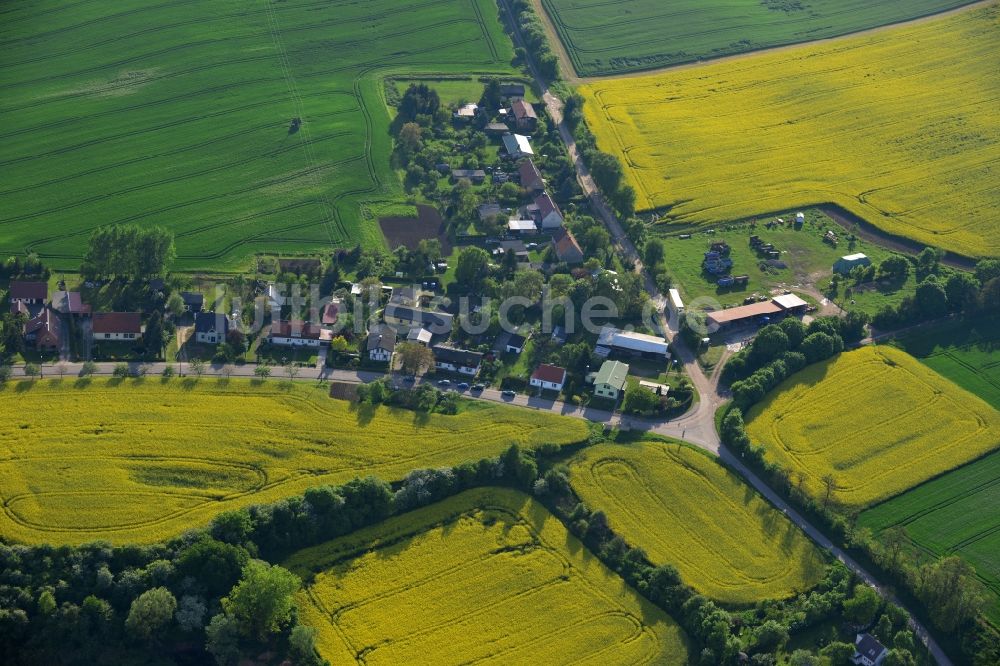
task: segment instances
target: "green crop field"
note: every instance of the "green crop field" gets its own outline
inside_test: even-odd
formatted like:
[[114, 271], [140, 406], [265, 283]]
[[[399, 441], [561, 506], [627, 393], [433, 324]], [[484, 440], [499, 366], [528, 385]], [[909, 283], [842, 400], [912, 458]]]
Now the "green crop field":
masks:
[[787, 379], [747, 413], [747, 431], [754, 443], [764, 445], [767, 458], [788, 469], [792, 480], [813, 496], [826, 501], [827, 487], [822, 478], [833, 477], [830, 499], [852, 510], [861, 509], [906, 491], [920, 483], [1000, 448], [1000, 412], [892, 346], [868, 346], [811, 366]]
[[675, 565], [684, 581], [706, 596], [727, 603], [748, 604], [767, 598], [784, 598], [808, 589], [824, 577], [823, 557], [803, 533], [734, 474], [706, 454], [684, 445], [658, 442], [645, 442], [627, 445], [598, 445], [583, 450], [571, 464], [571, 485], [584, 502], [607, 513], [610, 526], [632, 545], [644, 548], [653, 563]]
[[616, 155], [625, 167], [627, 181], [637, 190], [637, 210], [659, 211], [661, 222], [714, 225], [776, 211], [829, 203], [853, 213], [888, 233], [972, 257], [1000, 256], [1000, 222], [993, 212], [998, 206], [995, 169], [1000, 159], [1000, 74], [993, 57], [1000, 49], [1000, 5], [992, 4], [944, 17], [844, 39], [752, 55], [735, 62], [719, 62], [643, 76], [596, 80], [578, 88], [586, 100], [584, 113], [601, 149]]
[[980, 397], [1000, 411], [1000, 320], [993, 318], [980, 320], [959, 320], [910, 335], [894, 342], [899, 346], [942, 375]]
[[573, 443], [587, 438], [583, 421], [478, 402], [456, 416], [424, 415], [402, 410], [362, 408], [327, 397], [327, 386], [271, 382], [260, 384], [244, 381], [146, 380], [83, 382], [48, 380], [0, 387], [0, 422], [6, 424], [0, 436], [0, 538], [29, 543], [76, 543], [104, 539], [118, 543], [155, 542], [207, 523], [217, 513], [248, 505], [274, 501], [317, 485], [342, 482], [371, 474], [387, 480], [402, 479], [411, 469], [446, 466], [496, 455], [515, 441], [528, 445]]
[[895, 525], [901, 525], [914, 546], [927, 554], [935, 556], [958, 554], [974, 566], [980, 579], [995, 596], [988, 612], [993, 622], [1000, 624], [1000, 453], [994, 453], [980, 460], [933, 480], [862, 513], [858, 524], [878, 532]]
[[303, 622], [318, 629], [317, 644], [320, 654], [332, 663], [399, 664], [531, 663], [558, 664], [686, 664], [689, 652], [683, 633], [672, 619], [640, 596], [598, 560], [544, 508], [525, 494], [505, 489], [477, 489], [296, 554], [284, 566], [301, 575], [308, 585], [298, 598]]
[[598, 3], [575, 0], [541, 0], [579, 76], [596, 76], [663, 67], [772, 47], [827, 38], [924, 16], [969, 4], [973, 0], [882, 0], [875, 2], [860, 0], [687, 0], [628, 0]]
[[[304, 0], [225, 2], [122, 0], [113, 3], [40, 0], [5, 4], [0, 13], [0, 49], [4, 54], [0, 77], [0, 144], [0, 253], [34, 251], [56, 268], [77, 268], [89, 231], [103, 223], [159, 224], [176, 232], [179, 269], [239, 269], [257, 251], [317, 251], [335, 246], [379, 246], [383, 241], [375, 220], [364, 220], [359, 207], [365, 200], [401, 197], [401, 187], [389, 164], [390, 139], [382, 79], [385, 75], [511, 73], [512, 45], [500, 26], [495, 0]], [[293, 132], [292, 118], [301, 118], [301, 127]]]

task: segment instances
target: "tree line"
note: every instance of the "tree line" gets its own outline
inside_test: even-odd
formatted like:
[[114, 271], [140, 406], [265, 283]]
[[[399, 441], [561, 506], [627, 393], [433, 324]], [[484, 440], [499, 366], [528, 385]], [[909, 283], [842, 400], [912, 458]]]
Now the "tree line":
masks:
[[162, 227], [140, 227], [136, 225], [111, 225], [97, 228], [92, 234], [88, 242], [88, 248], [81, 266], [81, 274], [88, 279], [100, 279], [116, 277], [139, 279], [166, 275], [176, 255], [173, 234]]

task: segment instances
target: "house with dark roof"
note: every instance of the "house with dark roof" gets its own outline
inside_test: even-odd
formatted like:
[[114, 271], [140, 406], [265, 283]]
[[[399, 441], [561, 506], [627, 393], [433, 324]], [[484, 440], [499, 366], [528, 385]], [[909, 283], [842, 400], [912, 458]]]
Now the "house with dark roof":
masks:
[[199, 292], [188, 292], [181, 292], [181, 297], [187, 309], [193, 313], [197, 313], [201, 312], [204, 306], [204, 295]]
[[500, 205], [496, 203], [484, 203], [477, 208], [479, 220], [484, 221], [492, 217], [500, 216], [502, 212]]
[[98, 312], [93, 315], [92, 324], [92, 340], [97, 341], [111, 340], [120, 341], [135, 341], [142, 336], [141, 313], [135, 312]]
[[451, 182], [456, 184], [459, 180], [466, 179], [477, 185], [484, 183], [486, 176], [486, 171], [479, 169], [472, 170], [466, 169], [456, 169], [451, 171]]
[[379, 324], [372, 327], [368, 334], [366, 348], [371, 361], [387, 363], [391, 361], [397, 341], [396, 331], [389, 325]]
[[868, 633], [856, 634], [855, 652], [851, 659], [852, 662], [860, 666], [880, 666], [885, 660], [888, 654], [888, 650], [876, 639]]
[[552, 199], [548, 193], [543, 193], [536, 198], [534, 203], [537, 208], [537, 219], [541, 229], [556, 229], [562, 227], [564, 220], [563, 216], [557, 205]]
[[51, 303], [52, 307], [60, 313], [71, 316], [88, 316], [91, 312], [91, 306], [82, 302], [82, 295], [78, 292], [57, 291], [53, 293]]
[[39, 305], [44, 303], [48, 297], [48, 286], [47, 282], [41, 281], [33, 281], [15, 280], [10, 282], [9, 291], [9, 300], [12, 305], [19, 302], [29, 305]]
[[524, 242], [520, 240], [508, 240], [506, 241], [501, 241], [495, 252], [502, 259], [508, 252], [512, 252], [515, 256], [518, 263], [528, 263], [530, 260], [530, 255]]
[[500, 92], [502, 96], [510, 98], [523, 98], [526, 92], [525, 85], [513, 83], [501, 83], [500, 88]]
[[531, 376], [529, 382], [530, 386], [546, 390], [552, 390], [558, 392], [562, 391], [566, 377], [566, 370], [557, 366], [545, 364], [541, 364], [536, 369]]
[[209, 312], [198, 312], [195, 316], [195, 341], [202, 344], [220, 344], [226, 341], [230, 328], [230, 323], [228, 318], [222, 313]]
[[511, 110], [514, 117], [516, 126], [519, 131], [523, 131], [530, 132], [536, 129], [538, 122], [538, 118], [533, 106], [522, 99], [513, 102], [511, 106]]
[[584, 258], [584, 253], [572, 233], [564, 228], [560, 228], [553, 236], [553, 243], [554, 251], [559, 261], [571, 264], [583, 263]]
[[453, 324], [453, 318], [451, 314], [398, 305], [391, 302], [386, 306], [383, 314], [384, 322], [408, 329], [414, 327], [422, 327], [437, 335], [449, 334], [452, 330]]
[[36, 349], [60, 349], [61, 324], [57, 312], [49, 307], [43, 307], [37, 315], [25, 323], [23, 333], [26, 342], [35, 346]]
[[472, 377], [478, 374], [484, 356], [482, 353], [442, 346], [436, 346], [432, 348], [434, 356], [436, 369], [446, 371], [453, 372]]
[[297, 346], [318, 347], [329, 343], [333, 336], [331, 331], [314, 324], [297, 320], [279, 320], [272, 323], [266, 337], [267, 341], [271, 344], [285, 346]]
[[507, 124], [498, 122], [491, 122], [485, 126], [484, 130], [487, 135], [493, 137], [498, 137], [510, 132], [510, 129]]
[[521, 162], [519, 166], [519, 171], [520, 185], [531, 194], [537, 194], [543, 192], [545, 188], [545, 183], [539, 170], [530, 158]]
[[507, 341], [505, 347], [505, 351], [508, 353], [513, 353], [518, 354], [522, 353], [527, 340], [526, 336], [518, 334], [512, 334]]

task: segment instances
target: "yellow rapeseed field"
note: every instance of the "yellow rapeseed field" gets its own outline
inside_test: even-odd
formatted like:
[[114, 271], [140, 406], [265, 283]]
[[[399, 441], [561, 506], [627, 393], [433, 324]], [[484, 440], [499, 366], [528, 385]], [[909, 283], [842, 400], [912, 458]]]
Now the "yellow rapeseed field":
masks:
[[318, 629], [317, 644], [320, 654], [332, 663], [399, 664], [533, 663], [542, 664], [687, 664], [688, 648], [683, 632], [669, 616], [638, 595], [576, 540], [555, 517], [526, 495], [509, 489], [477, 489], [300, 553], [284, 564], [308, 582], [299, 599], [301, 620]]
[[341, 483], [358, 476], [375, 475], [386, 480], [400, 479], [413, 468], [444, 466], [495, 455], [515, 441], [525, 445], [574, 443], [587, 437], [585, 423], [548, 414], [479, 403], [457, 416], [423, 415], [404, 410], [364, 409], [328, 397], [325, 386], [272, 382], [258, 385], [247, 381], [139, 380], [95, 381], [83, 387], [71, 380], [45, 380], [0, 388], [0, 460], [0, 537], [28, 543], [74, 544], [103, 538], [116, 543], [153, 542], [205, 524], [217, 513], [252, 504], [278, 500], [317, 485]]
[[887, 498], [1000, 447], [1000, 414], [980, 399], [947, 380], [898, 349], [890, 347], [866, 347], [806, 368], [781, 384], [748, 413], [748, 432], [754, 443], [766, 446], [766, 457], [791, 471], [791, 478], [813, 496], [825, 501], [828, 487], [823, 477], [833, 477], [832, 499], [853, 511]]
[[629, 182], [636, 188], [638, 209], [659, 209], [672, 222], [718, 223], [818, 203], [835, 203], [887, 231], [973, 257], [1000, 255], [1000, 187], [1000, 66], [1000, 4], [861, 36], [653, 75], [605, 80], [583, 86], [587, 119], [602, 148], [623, 158]]
[[687, 583], [705, 595], [724, 603], [747, 604], [768, 598], [785, 598], [814, 586], [823, 577], [825, 566], [822, 556], [809, 539], [784, 516], [738, 478], [709, 456], [684, 445], [645, 441], [637, 444], [592, 446], [586, 449], [571, 463], [571, 483], [576, 493], [590, 506], [604, 510], [613, 529], [631, 544], [643, 548], [655, 564], [673, 564]]

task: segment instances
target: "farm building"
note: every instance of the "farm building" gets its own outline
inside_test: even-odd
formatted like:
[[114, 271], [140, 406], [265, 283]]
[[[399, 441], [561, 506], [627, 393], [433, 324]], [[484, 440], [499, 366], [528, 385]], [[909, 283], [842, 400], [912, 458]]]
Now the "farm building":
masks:
[[633, 332], [624, 331], [612, 326], [604, 326], [599, 336], [595, 350], [597, 355], [606, 357], [613, 351], [634, 356], [639, 356], [647, 358], [670, 358], [667, 341], [661, 337]]
[[436, 369], [448, 371], [474, 377], [479, 371], [483, 357], [482, 353], [442, 346], [436, 346], [432, 348], [434, 356]]
[[855, 648], [855, 652], [851, 659], [852, 662], [860, 666], [879, 666], [884, 662], [888, 655], [888, 650], [876, 639], [868, 633], [856, 634]]
[[507, 134], [502, 137], [504, 149], [507, 155], [514, 159], [525, 157], [533, 156], [534, 153], [529, 141], [528, 137], [518, 134]]
[[81, 294], [79, 292], [57, 291], [53, 293], [51, 304], [53, 308], [62, 314], [73, 316], [85, 316], [91, 313], [91, 306], [83, 303]]
[[833, 272], [844, 275], [850, 274], [851, 270], [858, 266], [866, 267], [871, 265], [871, 261], [864, 253], [855, 253], [857, 254], [847, 255], [842, 257], [836, 261], [833, 267]]
[[669, 291], [669, 304], [671, 308], [678, 316], [684, 312], [684, 303], [677, 288], [671, 288]]
[[219, 344], [225, 341], [229, 332], [230, 327], [230, 323], [228, 319], [224, 314], [212, 312], [198, 312], [195, 317], [195, 341], [202, 344]]
[[795, 294], [784, 294], [773, 298], [772, 302], [779, 306], [786, 314], [796, 314], [800, 315], [805, 313], [809, 306], [807, 302]]
[[36, 349], [58, 349], [60, 345], [61, 324], [57, 312], [49, 307], [43, 307], [39, 314], [25, 323], [23, 333], [26, 342], [34, 345]]
[[280, 320], [271, 324], [270, 329], [266, 337], [270, 344], [285, 346], [298, 346], [317, 347], [329, 343], [332, 338], [332, 332], [310, 323], [297, 320], [292, 321]]
[[451, 171], [451, 182], [456, 183], [463, 179], [467, 179], [472, 183], [478, 185], [485, 182], [486, 174], [484, 170], [478, 169], [473, 170], [469, 169], [456, 169]]
[[608, 360], [603, 363], [596, 376], [594, 382], [594, 392], [596, 396], [616, 400], [624, 389], [629, 371], [629, 365], [616, 361], [612, 361]]
[[388, 363], [391, 359], [395, 348], [397, 339], [395, 330], [391, 326], [379, 324], [372, 327], [367, 338], [366, 348], [371, 361]]
[[706, 313], [706, 320], [709, 334], [728, 328], [734, 328], [775, 316], [783, 312], [782, 308], [773, 302], [767, 301]]
[[530, 158], [521, 162], [519, 166], [519, 175], [521, 187], [530, 193], [535, 194], [543, 192], [545, 188], [545, 184], [541, 174], [534, 163]]
[[534, 202], [538, 210], [538, 221], [542, 229], [555, 229], [560, 228], [563, 224], [563, 217], [560, 210], [548, 193], [544, 193], [537, 197]]
[[535, 221], [531, 220], [508, 220], [508, 232], [516, 234], [532, 234], [537, 233], [537, 229]]
[[425, 328], [434, 334], [445, 334], [451, 332], [453, 325], [453, 316], [447, 313], [432, 311], [411, 307], [407, 307], [390, 303], [385, 307], [384, 316], [385, 322], [393, 325], [407, 328], [418, 327]]
[[546, 364], [540, 364], [532, 374], [529, 381], [530, 386], [544, 390], [561, 391], [564, 385], [566, 377], [566, 372], [564, 368]]
[[407, 335], [407, 342], [422, 345], [426, 347], [429, 346], [433, 336], [431, 332], [423, 328], [411, 328]]
[[513, 102], [511, 106], [511, 110], [514, 117], [516, 126], [519, 131], [533, 132], [536, 128], [538, 123], [537, 115], [532, 105], [522, 99]]
[[555, 254], [559, 261], [569, 264], [577, 264], [583, 262], [584, 258], [584, 253], [573, 235], [570, 231], [564, 228], [560, 228], [553, 236], [553, 245]]
[[10, 282], [9, 291], [9, 298], [11, 305], [20, 302], [26, 304], [42, 304], [48, 298], [48, 283], [40, 281], [28, 281], [16, 280]]
[[141, 314], [137, 312], [100, 312], [93, 315], [92, 330], [92, 340], [108, 340], [133, 341], [142, 336]]

